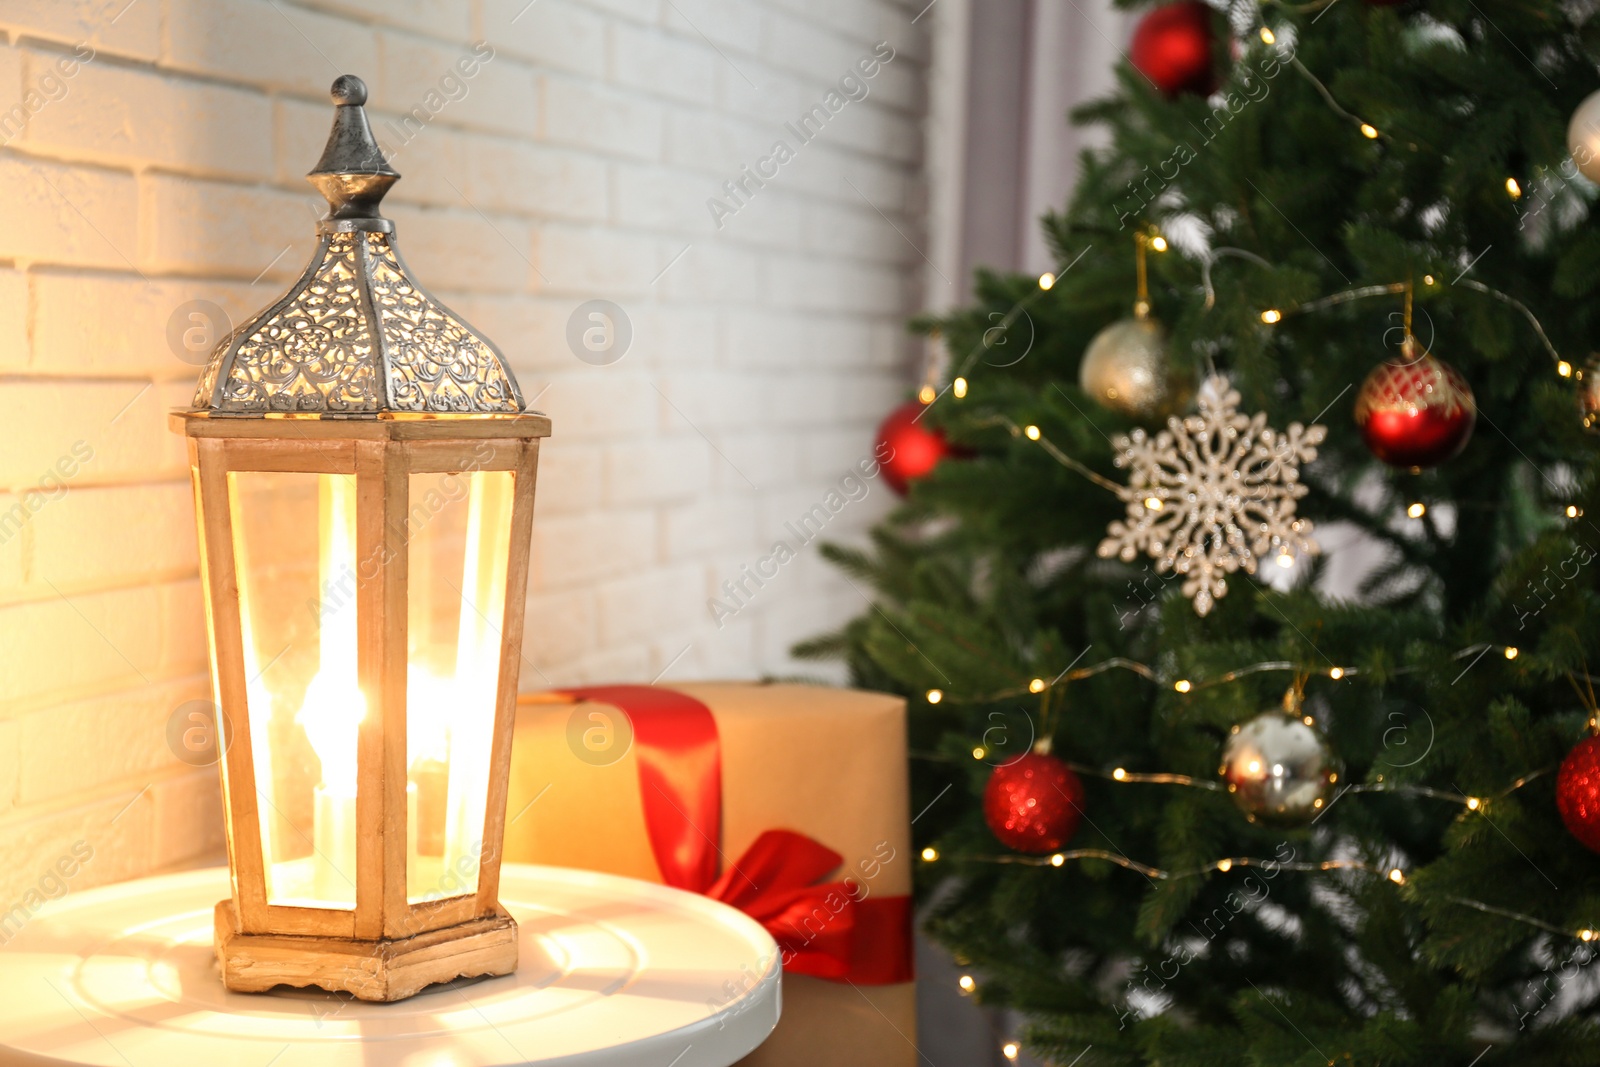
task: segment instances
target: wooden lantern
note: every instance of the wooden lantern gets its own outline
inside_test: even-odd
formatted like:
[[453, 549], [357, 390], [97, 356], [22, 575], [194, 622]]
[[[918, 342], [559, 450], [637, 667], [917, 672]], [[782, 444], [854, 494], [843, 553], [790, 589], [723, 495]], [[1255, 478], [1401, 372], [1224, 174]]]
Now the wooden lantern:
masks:
[[378, 203], [397, 177], [372, 138], [361, 80], [345, 75], [332, 86], [336, 115], [326, 151], [308, 178], [330, 201], [313, 261], [288, 293], [221, 343], [202, 376], [193, 409], [172, 415], [173, 430], [187, 435], [200, 524], [201, 561], [220, 734], [229, 743], [221, 766], [233, 894], [216, 907], [216, 951], [227, 988], [255, 992], [281, 984], [347, 991], [364, 1000], [398, 1001], [437, 981], [512, 972], [517, 960], [516, 924], [497, 902], [538, 447], [551, 428], [546, 416], [527, 412], [503, 355], [410, 278]]

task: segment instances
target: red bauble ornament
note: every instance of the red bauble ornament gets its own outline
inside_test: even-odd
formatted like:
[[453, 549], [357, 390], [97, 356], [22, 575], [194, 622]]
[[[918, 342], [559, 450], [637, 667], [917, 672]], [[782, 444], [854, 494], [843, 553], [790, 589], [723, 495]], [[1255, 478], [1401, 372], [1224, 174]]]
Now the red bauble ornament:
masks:
[[1355, 420], [1370, 451], [1383, 462], [1395, 467], [1412, 469], [1435, 466], [1459, 454], [1470, 438], [1477, 418], [1472, 388], [1455, 368], [1427, 353], [1403, 363], [1381, 363], [1364, 381], [1355, 404]]
[[1131, 64], [1169, 97], [1185, 92], [1207, 96], [1218, 86], [1213, 23], [1215, 11], [1201, 0], [1182, 0], [1153, 9], [1138, 22], [1129, 46]]
[[950, 451], [942, 431], [927, 427], [919, 418], [926, 409], [920, 402], [913, 400], [893, 410], [879, 427], [876, 440], [876, 451], [884, 478], [894, 491], [902, 496], [907, 493], [909, 481], [924, 476], [933, 470]]
[[1571, 835], [1591, 851], [1600, 852], [1600, 737], [1589, 735], [1576, 745], [1561, 764], [1556, 783], [1556, 804], [1563, 822]]
[[984, 793], [984, 816], [989, 828], [1004, 845], [1019, 852], [1042, 853], [1055, 851], [1073, 836], [1080, 824], [1084, 793], [1080, 778], [1063, 762], [1052, 755], [1032, 752], [994, 768]]

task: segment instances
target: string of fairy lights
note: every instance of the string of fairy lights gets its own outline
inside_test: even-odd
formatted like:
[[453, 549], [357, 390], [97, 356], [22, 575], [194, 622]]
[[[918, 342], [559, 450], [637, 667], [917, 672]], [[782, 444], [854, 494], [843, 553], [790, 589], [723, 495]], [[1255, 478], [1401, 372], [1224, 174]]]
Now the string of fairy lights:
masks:
[[[1081, 861], [1104, 861], [1139, 874], [1153, 883], [1199, 877], [1241, 869], [1319, 873], [1347, 871], [1375, 874], [1399, 888], [1408, 884], [1405, 868], [1354, 859], [1302, 861], [1231, 855], [1184, 868], [1165, 869], [1136, 861], [1118, 852], [1101, 848], [1062, 849], [1047, 855], [999, 854], [965, 854], [951, 858], [956, 862], [1059, 868]], [[1152, 666], [1120, 656], [1063, 671], [1049, 681], [1035, 676], [1028, 684], [976, 695], [955, 696], [933, 688], [924, 694], [928, 703], [988, 704], [1031, 693], [1046, 700], [1056, 687], [1115, 669], [1127, 670], [1185, 695], [1265, 672], [1294, 672], [1297, 686], [1310, 676], [1323, 675], [1334, 682], [1362, 676], [1359, 667], [1308, 668], [1292, 661], [1267, 661], [1246, 665], [1208, 679], [1165, 678]], [[1459, 805], [1464, 812], [1487, 818], [1493, 804], [1557, 770], [1554, 764], [1526, 773], [1496, 792], [1482, 795], [1448, 791], [1409, 783], [1386, 782], [1380, 773], [1373, 782], [1343, 785], [1333, 800], [1356, 794], [1384, 794], [1425, 798]], [[1224, 788], [1214, 780], [1167, 772], [1135, 772], [1119, 766], [1110, 770], [1070, 761], [1066, 765], [1076, 773], [1123, 784], [1153, 784], [1220, 792]], [[1553, 924], [1537, 916], [1452, 894], [1441, 899], [1553, 934], [1587, 943], [1600, 938], [1600, 930], [1587, 925], [1574, 930]], [[1452, 653], [1451, 660], [1479, 657], [1497, 649], [1507, 662], [1517, 659], [1521, 651], [1515, 646], [1477, 643]], [[1588, 674], [1583, 685], [1573, 676], [1573, 686], [1590, 714], [1590, 729], [1600, 729], [1600, 712]], [[922, 861], [932, 864], [944, 858], [935, 846], [927, 846], [920, 853]], [[976, 987], [970, 976], [962, 976], [962, 989], [969, 993]], [[982, 760], [990, 753], [981, 745], [973, 749], [973, 758]], [[916, 752], [917, 759], [943, 759], [948, 757]], [[1419, 668], [1401, 667], [1390, 674], [1413, 672]], [[1307, 714], [1304, 721], [1310, 726], [1315, 720]]]

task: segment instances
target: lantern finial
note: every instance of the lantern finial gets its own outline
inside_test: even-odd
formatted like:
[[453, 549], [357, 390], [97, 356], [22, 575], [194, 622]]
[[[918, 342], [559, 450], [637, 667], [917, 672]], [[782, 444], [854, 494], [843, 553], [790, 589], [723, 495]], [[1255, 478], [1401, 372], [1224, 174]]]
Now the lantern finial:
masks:
[[400, 176], [388, 162], [374, 137], [364, 109], [368, 94], [366, 85], [358, 76], [345, 74], [336, 79], [330, 88], [330, 98], [336, 109], [328, 141], [321, 157], [306, 177], [328, 200], [329, 212], [324, 221], [368, 219], [380, 219], [379, 204], [388, 190]]

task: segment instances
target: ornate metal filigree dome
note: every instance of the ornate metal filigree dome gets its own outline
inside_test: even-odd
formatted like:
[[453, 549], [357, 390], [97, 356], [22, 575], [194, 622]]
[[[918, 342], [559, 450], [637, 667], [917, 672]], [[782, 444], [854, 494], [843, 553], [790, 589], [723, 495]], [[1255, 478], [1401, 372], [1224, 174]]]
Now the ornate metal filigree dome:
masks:
[[285, 295], [222, 341], [208, 363], [196, 391], [195, 409], [219, 415], [314, 414], [354, 417], [402, 413], [514, 414], [523, 410], [520, 391], [507, 362], [495, 346], [413, 280], [396, 247], [393, 222], [379, 215], [379, 201], [399, 177], [379, 150], [363, 108], [368, 92], [360, 79], [347, 74], [334, 81], [330, 96], [337, 107], [327, 147], [307, 179], [328, 198], [329, 212], [318, 224], [319, 246], [307, 269]]

